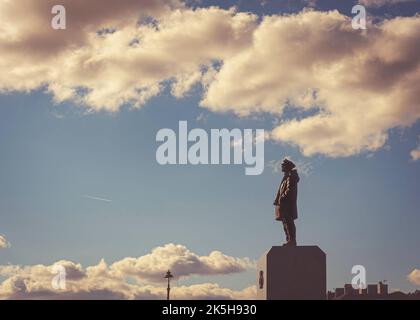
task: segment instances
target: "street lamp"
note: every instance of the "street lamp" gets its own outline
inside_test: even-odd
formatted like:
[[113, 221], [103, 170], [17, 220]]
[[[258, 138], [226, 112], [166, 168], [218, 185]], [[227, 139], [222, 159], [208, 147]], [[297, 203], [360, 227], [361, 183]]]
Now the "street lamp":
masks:
[[167, 294], [167, 300], [171, 299], [170, 298], [170, 279], [174, 277], [173, 276], [170, 271], [171, 270], [168, 270], [164, 278], [167, 278], [168, 279]]

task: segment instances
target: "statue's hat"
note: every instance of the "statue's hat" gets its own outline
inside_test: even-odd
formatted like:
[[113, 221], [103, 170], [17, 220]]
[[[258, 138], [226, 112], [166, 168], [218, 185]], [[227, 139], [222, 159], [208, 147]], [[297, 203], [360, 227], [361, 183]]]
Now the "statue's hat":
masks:
[[292, 169], [296, 167], [296, 165], [291, 161], [288, 159], [286, 158], [284, 159], [282, 164]]

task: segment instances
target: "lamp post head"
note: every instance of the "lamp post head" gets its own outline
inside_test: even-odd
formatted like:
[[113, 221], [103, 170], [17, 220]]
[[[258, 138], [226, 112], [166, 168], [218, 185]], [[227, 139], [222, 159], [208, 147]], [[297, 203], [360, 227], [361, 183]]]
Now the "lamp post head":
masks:
[[164, 278], [171, 279], [169, 278], [173, 278], [173, 276], [170, 271], [171, 270], [168, 270]]

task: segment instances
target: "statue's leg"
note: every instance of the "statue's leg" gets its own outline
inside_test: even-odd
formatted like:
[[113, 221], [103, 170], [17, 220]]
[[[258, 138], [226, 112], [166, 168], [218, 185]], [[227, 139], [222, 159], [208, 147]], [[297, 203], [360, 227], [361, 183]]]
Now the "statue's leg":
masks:
[[288, 227], [288, 224], [285, 218], [283, 218], [282, 221], [283, 222], [283, 226], [286, 238], [286, 242], [289, 242], [290, 238]]
[[288, 223], [289, 237], [290, 242], [294, 242], [292, 243], [296, 244], [296, 227], [293, 219], [289, 219]]

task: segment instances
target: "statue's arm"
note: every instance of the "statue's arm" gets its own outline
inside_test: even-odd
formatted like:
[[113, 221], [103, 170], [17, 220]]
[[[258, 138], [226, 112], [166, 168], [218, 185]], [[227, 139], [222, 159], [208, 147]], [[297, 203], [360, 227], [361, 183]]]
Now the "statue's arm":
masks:
[[282, 200], [286, 199], [289, 193], [290, 185], [290, 178], [287, 178], [286, 182], [285, 180], [285, 187], [283, 192], [280, 196], [280, 200], [281, 198]]
[[276, 194], [273, 204], [274, 205], [276, 206], [279, 205], [280, 193], [280, 185], [279, 187]]
[[281, 195], [281, 199], [285, 199], [284, 200], [288, 198], [290, 194], [294, 194], [296, 192], [297, 188], [297, 180], [291, 177], [289, 177], [286, 182], [286, 185], [284, 193]]

